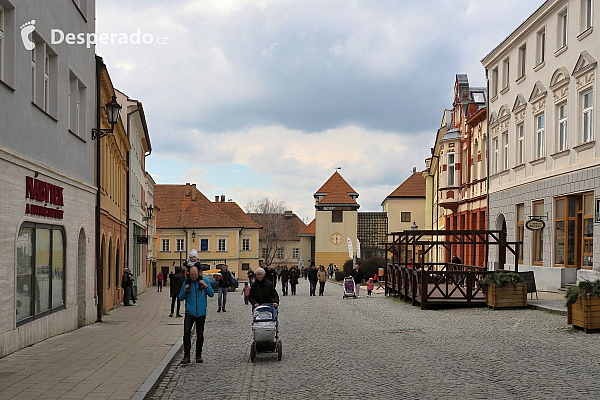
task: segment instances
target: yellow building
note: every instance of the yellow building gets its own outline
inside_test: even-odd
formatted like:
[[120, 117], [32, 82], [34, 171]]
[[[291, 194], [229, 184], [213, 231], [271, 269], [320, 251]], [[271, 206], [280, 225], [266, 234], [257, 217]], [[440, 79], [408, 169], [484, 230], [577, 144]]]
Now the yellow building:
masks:
[[417, 172], [415, 167], [413, 174], [384, 199], [382, 203], [383, 212], [387, 213], [388, 221], [388, 233], [401, 231], [410, 229], [414, 222], [420, 229], [425, 229], [426, 225], [425, 207], [426, 203], [426, 183], [424, 178], [422, 172]]
[[156, 221], [156, 228], [153, 238], [154, 257], [157, 265], [157, 272], [169, 273], [174, 271], [174, 267], [180, 265], [180, 260], [185, 260], [192, 249], [197, 250], [201, 262], [212, 269], [225, 264], [235, 276], [244, 278], [248, 269], [256, 270], [259, 266], [259, 233], [261, 226], [248, 217], [244, 211], [234, 202], [226, 201], [224, 196], [212, 203], [197, 189], [195, 184], [186, 183], [185, 185], [154, 185], [154, 198]]
[[320, 189], [314, 194], [316, 214], [314, 224], [315, 232], [314, 237], [315, 249], [314, 264], [327, 266], [331, 263], [342, 266], [346, 260], [350, 259], [347, 242], [347, 238], [352, 241], [354, 250], [356, 250], [358, 210], [359, 206], [356, 200], [359, 195], [344, 179], [340, 174], [336, 171]]
[[[104, 314], [122, 301], [121, 278], [126, 259], [126, 248], [128, 227], [127, 216], [128, 203], [127, 198], [127, 154], [130, 149], [130, 143], [125, 131], [122, 119], [120, 117], [112, 133], [101, 138], [98, 142], [101, 147], [100, 172], [100, 267], [97, 275], [98, 301], [102, 306], [102, 310]], [[97, 58], [103, 67], [100, 71], [100, 104], [105, 104], [111, 101], [115, 93], [109, 74], [100, 57]], [[101, 112], [101, 128], [110, 128], [106, 113]]]

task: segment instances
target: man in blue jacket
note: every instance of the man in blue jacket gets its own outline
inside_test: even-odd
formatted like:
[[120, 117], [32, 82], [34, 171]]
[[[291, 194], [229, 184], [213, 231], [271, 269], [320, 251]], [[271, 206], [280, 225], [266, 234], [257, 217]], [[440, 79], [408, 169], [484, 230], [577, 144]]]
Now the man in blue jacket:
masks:
[[179, 299], [185, 301], [184, 336], [183, 335], [184, 349], [184, 356], [180, 364], [186, 364], [190, 363], [191, 342], [191, 333], [194, 323], [196, 324], [196, 334], [197, 338], [196, 347], [196, 363], [202, 363], [203, 361], [201, 354], [204, 340], [203, 333], [207, 310], [207, 295], [213, 298], [214, 292], [208, 280], [203, 278], [201, 269], [193, 265], [189, 271], [189, 277], [184, 283], [179, 294]]

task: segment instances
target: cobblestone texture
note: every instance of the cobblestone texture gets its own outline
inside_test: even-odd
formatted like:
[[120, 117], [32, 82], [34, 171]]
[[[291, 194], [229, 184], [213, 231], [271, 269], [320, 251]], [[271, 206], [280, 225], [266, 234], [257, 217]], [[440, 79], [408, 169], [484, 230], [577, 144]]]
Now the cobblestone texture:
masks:
[[251, 317], [249, 306], [245, 306], [240, 296], [229, 296], [228, 313], [216, 313], [216, 300], [211, 301], [205, 330], [204, 363], [179, 366], [180, 354], [153, 395], [155, 399], [201, 398], [210, 399], [459, 399], [592, 399], [600, 397], [596, 376], [600, 355], [600, 335], [590, 335], [569, 329], [564, 316], [528, 309], [494, 311], [484, 308], [423, 311], [406, 303], [378, 295], [372, 298], [342, 299], [342, 287], [331, 282], [327, 283], [325, 297], [308, 297], [308, 283], [301, 281], [297, 296], [281, 297], [280, 333], [283, 344], [283, 360], [278, 362], [275, 354], [258, 354], [256, 362], [250, 363]]

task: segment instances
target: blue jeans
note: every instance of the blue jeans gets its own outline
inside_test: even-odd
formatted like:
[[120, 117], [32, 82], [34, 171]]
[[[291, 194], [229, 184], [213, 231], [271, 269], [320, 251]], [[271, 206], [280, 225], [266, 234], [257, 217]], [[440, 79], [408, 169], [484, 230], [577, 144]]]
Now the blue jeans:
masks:
[[317, 281], [309, 280], [310, 286], [310, 294], [311, 296], [315, 296]]
[[226, 305], [227, 294], [228, 292], [228, 288], [224, 288], [220, 287], [218, 289], [218, 305], [219, 309], [225, 309]]
[[288, 293], [288, 281], [282, 281], [282, 293], [285, 295], [289, 294]]

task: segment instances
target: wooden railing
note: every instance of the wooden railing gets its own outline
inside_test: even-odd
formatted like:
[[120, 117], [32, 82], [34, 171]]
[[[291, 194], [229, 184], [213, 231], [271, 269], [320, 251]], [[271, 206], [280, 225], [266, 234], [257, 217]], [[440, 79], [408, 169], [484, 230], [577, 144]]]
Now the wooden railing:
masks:
[[387, 265], [386, 295], [393, 296], [399, 296], [413, 305], [420, 304], [422, 309], [426, 309], [429, 304], [465, 304], [469, 306], [474, 302], [482, 303], [485, 299], [482, 289], [478, 283], [486, 274], [492, 273], [481, 267], [447, 263], [443, 265], [438, 264], [436, 269], [426, 264], [421, 266], [403, 265]]

